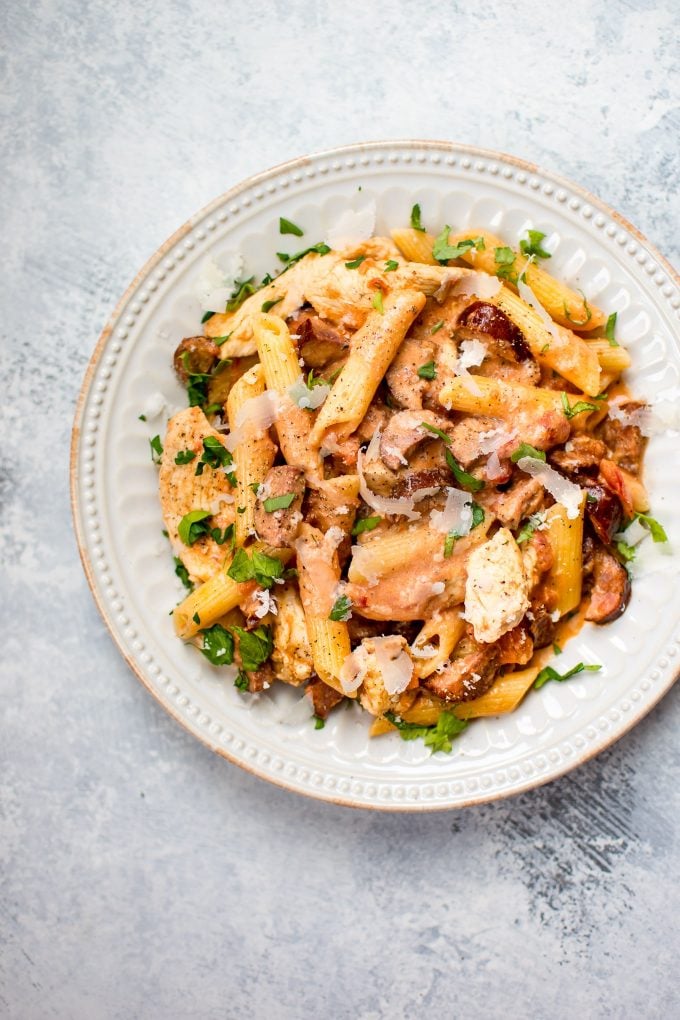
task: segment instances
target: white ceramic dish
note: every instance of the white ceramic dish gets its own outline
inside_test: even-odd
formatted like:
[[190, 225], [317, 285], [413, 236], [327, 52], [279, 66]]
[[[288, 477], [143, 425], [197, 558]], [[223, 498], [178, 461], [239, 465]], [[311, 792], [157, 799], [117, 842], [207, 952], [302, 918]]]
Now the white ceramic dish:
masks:
[[[149, 437], [164, 430], [166, 414], [144, 424], [138, 418], [154, 392], [162, 393], [170, 411], [186, 403], [171, 369], [171, 354], [181, 337], [199, 332], [200, 310], [192, 290], [204, 258], [238, 250], [258, 278], [277, 265], [275, 252], [283, 247], [277, 223], [281, 214], [306, 228], [304, 243], [318, 242], [341, 210], [375, 200], [378, 212], [377, 233], [407, 222], [412, 204], [419, 201], [428, 226], [487, 227], [513, 244], [528, 225], [546, 231], [557, 245], [550, 269], [608, 311], [618, 310], [618, 335], [633, 355], [632, 389], [648, 397], [678, 400], [680, 356], [676, 335], [680, 292], [677, 275], [647, 241], [610, 209], [573, 184], [514, 158], [449, 143], [408, 141], [356, 145], [300, 159], [265, 172], [233, 188], [189, 221], [151, 258], [125, 294], [92, 357], [80, 397], [73, 434], [71, 475], [74, 519], [84, 567], [100, 612], [130, 667], [170, 714], [212, 749], [263, 778], [301, 793], [343, 804], [379, 809], [428, 810], [456, 807], [511, 795], [559, 776], [608, 746], [641, 719], [674, 682], [676, 670], [680, 608], [677, 596], [680, 556], [659, 556], [653, 570], [635, 583], [631, 605], [622, 619], [602, 629], [589, 625], [567, 646], [559, 667], [582, 661], [604, 664], [604, 669], [530, 693], [515, 714], [474, 722], [456, 743], [452, 755], [431, 755], [421, 742], [403, 742], [396, 734], [368, 740], [368, 716], [353, 708], [334, 713], [323, 730], [282, 720], [299, 694], [284, 687], [255, 698], [244, 697], [197, 652], [175, 639], [168, 612], [183, 595], [162, 530], [156, 491], [158, 477], [149, 457]], [[655, 513], [664, 523], [673, 541], [680, 534], [675, 433], [652, 438], [645, 465]]]

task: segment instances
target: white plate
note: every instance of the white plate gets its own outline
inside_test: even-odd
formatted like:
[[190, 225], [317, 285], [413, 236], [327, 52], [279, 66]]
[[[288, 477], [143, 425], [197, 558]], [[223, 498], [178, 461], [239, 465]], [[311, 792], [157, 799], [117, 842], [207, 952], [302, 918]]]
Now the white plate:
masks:
[[[131, 668], [170, 714], [212, 749], [258, 775], [298, 792], [339, 803], [381, 809], [428, 810], [467, 805], [513, 794], [557, 777], [606, 747], [638, 721], [672, 685], [676, 670], [679, 607], [676, 595], [680, 558], [660, 555], [654, 569], [635, 583], [630, 608], [618, 622], [600, 629], [589, 624], [568, 646], [559, 664], [603, 663], [604, 669], [529, 694], [519, 709], [507, 717], [475, 721], [457, 741], [452, 755], [431, 755], [421, 742], [403, 742], [396, 734], [368, 740], [368, 717], [353, 707], [336, 711], [323, 729], [283, 721], [299, 694], [281, 685], [267, 695], [244, 697], [204, 657], [175, 638], [168, 612], [183, 595], [162, 528], [157, 496], [157, 473], [149, 457], [149, 437], [164, 430], [165, 415], [143, 424], [138, 418], [154, 392], [163, 393], [170, 411], [186, 404], [171, 367], [172, 352], [181, 337], [199, 332], [200, 311], [192, 291], [204, 258], [235, 250], [246, 256], [248, 274], [260, 276], [277, 266], [275, 252], [299, 240], [278, 235], [281, 214], [306, 228], [298, 247], [318, 241], [341, 210], [375, 200], [378, 212], [377, 233], [407, 222], [413, 202], [420, 202], [425, 224], [438, 231], [444, 225], [487, 228], [513, 244], [528, 226], [546, 231], [556, 249], [549, 268], [608, 311], [619, 311], [617, 333], [635, 359], [630, 381], [635, 394], [678, 400], [680, 355], [675, 337], [680, 295], [677, 277], [656, 251], [619, 216], [577, 186], [511, 157], [452, 144], [408, 141], [357, 145], [300, 159], [265, 172], [241, 184], [197, 214], [154, 254], [124, 296], [93, 355], [80, 396], [72, 443], [72, 497], [77, 535], [87, 576], [101, 614]], [[678, 534], [676, 434], [654, 437], [647, 453], [646, 474], [655, 512], [674, 539]]]

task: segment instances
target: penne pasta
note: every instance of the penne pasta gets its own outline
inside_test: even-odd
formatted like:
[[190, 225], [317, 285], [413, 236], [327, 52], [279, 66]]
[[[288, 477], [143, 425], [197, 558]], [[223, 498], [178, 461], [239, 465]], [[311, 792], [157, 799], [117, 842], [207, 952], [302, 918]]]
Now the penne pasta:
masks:
[[583, 521], [585, 498], [585, 493], [581, 502], [579, 517], [572, 519], [568, 518], [566, 508], [558, 503], [547, 510], [546, 515], [547, 527], [545, 533], [549, 540], [553, 552], [554, 560], [549, 573], [549, 579], [557, 595], [556, 609], [561, 617], [577, 607], [581, 601], [582, 581], [582, 559]]
[[425, 304], [425, 296], [422, 292], [408, 289], [387, 294], [383, 299], [383, 311], [377, 309], [370, 313], [364, 326], [354, 335], [348, 359], [320, 411], [311, 433], [310, 441], [317, 450], [331, 431], [336, 439], [345, 438], [355, 430], [365, 415], [385, 372], [405, 336], [408, 329]]
[[321, 467], [319, 455], [310, 447], [309, 438], [313, 419], [309, 411], [295, 404], [287, 391], [302, 378], [297, 353], [285, 321], [276, 315], [260, 313], [255, 315], [252, 320], [254, 334], [267, 388], [278, 393], [281, 399], [282, 408], [274, 425], [282, 454], [288, 464], [319, 475]]
[[[455, 647], [465, 632], [465, 623], [462, 618], [459, 610], [449, 610], [435, 613], [430, 619], [426, 621], [413, 643], [415, 663], [414, 673], [420, 678], [428, 677], [447, 661]], [[417, 652], [427, 647], [434, 649], [434, 654], [424, 657], [419, 656]]]
[[412, 228], [396, 228], [391, 231], [391, 235], [401, 254], [409, 261], [431, 265], [439, 265], [432, 254], [435, 238], [426, 232], [416, 230]]
[[530, 387], [493, 378], [471, 375], [463, 375], [455, 378], [442, 387], [439, 397], [440, 403], [447, 409], [482, 415], [490, 415], [509, 420], [515, 418], [520, 411], [529, 409], [543, 413], [547, 411], [563, 412], [561, 395], [559, 391], [536, 387]]
[[240, 428], [237, 424], [240, 412], [247, 401], [264, 394], [265, 387], [263, 367], [258, 363], [237, 381], [230, 391], [227, 401], [227, 410], [231, 432], [242, 431], [243, 438], [237, 444], [233, 454], [236, 489], [237, 511], [235, 521], [235, 538], [237, 546], [242, 546], [254, 530], [254, 519], [256, 500], [255, 489], [264, 479], [274, 460], [276, 450], [267, 432], [259, 429], [256, 423], [246, 420]]
[[[631, 358], [627, 350], [621, 346], [612, 346], [607, 339], [595, 339], [587, 341], [587, 345], [596, 355], [603, 372], [611, 373], [614, 378], [630, 367], [631, 363]], [[602, 389], [607, 388], [602, 377], [600, 383]]]
[[[526, 282], [539, 302], [555, 322], [571, 329], [590, 331], [604, 326], [606, 319], [604, 312], [589, 303], [581, 293], [575, 291], [556, 279], [542, 267], [532, 261], [527, 267], [527, 257], [515, 252], [515, 262], [502, 264], [502, 269], [511, 274], [508, 284], [514, 289], [514, 279], [525, 273]], [[449, 243], [454, 245], [463, 240], [482, 237], [485, 242], [482, 250], [474, 248], [460, 256], [463, 261], [492, 275], [497, 275], [501, 265], [496, 260], [496, 248], [507, 248], [505, 242], [487, 231], [468, 230], [449, 235]]]

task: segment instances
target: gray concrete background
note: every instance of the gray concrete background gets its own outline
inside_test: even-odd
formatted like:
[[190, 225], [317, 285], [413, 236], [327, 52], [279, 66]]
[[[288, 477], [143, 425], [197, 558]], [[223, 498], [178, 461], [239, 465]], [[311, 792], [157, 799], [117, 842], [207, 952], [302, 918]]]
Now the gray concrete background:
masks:
[[146, 258], [193, 211], [250, 173], [311, 150], [368, 138], [447, 138], [509, 151], [578, 180], [631, 219], [672, 260], [677, 261], [678, 172], [677, 3], [586, 0], [570, 3], [347, 2], [170, 0], [165, 3], [39, 0], [2, 4], [2, 339], [1, 464], [2, 640], [0, 768], [0, 1016], [15, 1018], [208, 1018], [617, 1017], [677, 1017], [680, 687], [618, 745], [561, 781], [505, 803], [425, 817], [371, 815], [311, 802], [266, 785], [210, 754], [162, 712], [120, 660], [96, 612], [78, 561], [68, 507], [68, 444], [75, 397], [96, 339], [120, 294]]

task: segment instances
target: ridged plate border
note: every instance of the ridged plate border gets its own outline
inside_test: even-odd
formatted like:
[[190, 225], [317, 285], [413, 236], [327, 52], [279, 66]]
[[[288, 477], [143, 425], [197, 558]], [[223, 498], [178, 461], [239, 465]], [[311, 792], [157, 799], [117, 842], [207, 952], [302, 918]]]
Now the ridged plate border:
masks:
[[576, 729], [547, 752], [521, 756], [521, 764], [500, 769], [492, 765], [463, 780], [455, 778], [455, 755], [445, 776], [418, 778], [417, 767], [409, 777], [384, 775], [379, 781], [362, 779], [358, 762], [355, 777], [333, 769], [333, 761], [321, 752], [314, 767], [247, 742], [213, 719], [160, 672], [153, 653], [154, 635], [140, 635], [135, 619], [127, 615], [126, 592], [117, 590], [108, 571], [106, 546], [101, 534], [101, 511], [94, 484], [95, 464], [107, 430], [102, 410], [110, 380], [115, 377], [121, 351], [133, 335], [138, 317], [176, 267], [192, 256], [217, 229], [236, 221], [265, 197], [302, 193], [308, 181], [341, 179], [342, 175], [393, 169], [396, 181], [401, 170], [451, 169], [457, 183], [494, 178], [529, 196], [538, 193], [608, 246], [611, 257], [634, 275], [650, 296], [650, 301], [671, 321], [678, 321], [680, 305], [680, 280], [672, 268], [633, 226], [589, 193], [565, 179], [512, 156], [453, 143], [429, 141], [395, 141], [357, 144], [290, 161], [248, 179], [208, 205], [177, 231], [146, 263], [126, 292], [100, 338], [87, 369], [76, 412], [71, 444], [71, 497], [76, 534], [84, 569], [98, 608], [121, 653], [140, 680], [174, 718], [211, 749], [254, 774], [293, 791], [345, 805], [384, 810], [424, 811], [466, 806], [520, 793], [560, 776], [603, 750], [626, 732], [650, 710], [675, 681], [680, 635], [676, 627], [672, 640], [657, 651], [652, 667], [620, 696], [614, 696], [606, 713], [580, 730]]

